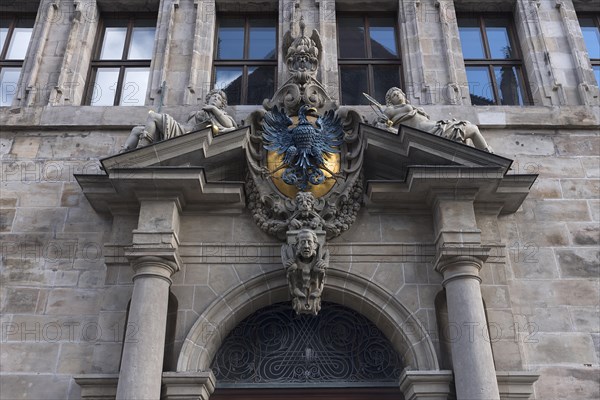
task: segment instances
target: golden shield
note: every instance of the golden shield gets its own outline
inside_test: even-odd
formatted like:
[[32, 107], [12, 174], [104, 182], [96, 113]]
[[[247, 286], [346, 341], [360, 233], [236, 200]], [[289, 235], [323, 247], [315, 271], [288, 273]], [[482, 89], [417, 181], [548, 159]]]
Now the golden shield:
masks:
[[[325, 180], [322, 184], [316, 185], [309, 184], [307, 191], [311, 192], [316, 198], [321, 197], [329, 192], [336, 182], [335, 178], [331, 173], [338, 174], [341, 166], [341, 160], [340, 153], [324, 154], [324, 168], [320, 168], [324, 174]], [[300, 190], [295, 186], [286, 184], [283, 180], [282, 176], [286, 168], [282, 166], [283, 155], [273, 151], [267, 151], [267, 168], [271, 174], [271, 178], [276, 187], [281, 193], [290, 198], [294, 198]], [[292, 129], [298, 124], [298, 116], [290, 117], [294, 123], [288, 129]], [[316, 118], [308, 116], [308, 120], [315, 126]]]

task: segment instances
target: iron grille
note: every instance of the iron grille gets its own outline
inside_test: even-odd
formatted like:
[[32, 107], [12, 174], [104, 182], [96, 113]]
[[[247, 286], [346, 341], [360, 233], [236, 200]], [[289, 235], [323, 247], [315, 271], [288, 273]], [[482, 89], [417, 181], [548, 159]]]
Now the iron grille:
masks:
[[280, 303], [261, 309], [241, 322], [225, 339], [215, 357], [211, 367], [219, 383], [309, 383], [362, 382], [379, 383], [397, 381], [403, 368], [401, 359], [388, 340], [374, 324], [365, 317], [345, 307], [331, 303], [323, 302], [323, 307], [318, 316], [296, 315], [288, 303]]

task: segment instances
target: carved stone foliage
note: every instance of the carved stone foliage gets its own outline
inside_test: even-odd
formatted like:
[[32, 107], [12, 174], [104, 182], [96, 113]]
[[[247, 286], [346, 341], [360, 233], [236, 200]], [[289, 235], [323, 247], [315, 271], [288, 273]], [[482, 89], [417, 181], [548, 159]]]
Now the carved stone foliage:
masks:
[[321, 295], [323, 290], [326, 270], [329, 264], [329, 252], [324, 245], [320, 244], [318, 238], [316, 231], [309, 229], [302, 229], [298, 231], [289, 231], [289, 235], [293, 238], [293, 244], [286, 244], [282, 246], [282, 258], [283, 266], [286, 272], [290, 293], [292, 296], [292, 305], [297, 314], [305, 313], [317, 315], [321, 308]]

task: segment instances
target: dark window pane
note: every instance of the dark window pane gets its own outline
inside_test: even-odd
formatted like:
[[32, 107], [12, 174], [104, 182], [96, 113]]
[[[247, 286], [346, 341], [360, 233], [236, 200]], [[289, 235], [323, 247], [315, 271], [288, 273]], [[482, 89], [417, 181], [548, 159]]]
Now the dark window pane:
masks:
[[459, 32], [463, 56], [466, 59], [481, 59], [486, 58], [484, 48], [483, 40], [480, 27], [479, 20], [475, 18], [458, 18]]
[[9, 44], [8, 51], [6, 55], [6, 59], [13, 60], [23, 60], [25, 57], [27, 51], [33, 28], [29, 27], [18, 27], [13, 30], [11, 39]]
[[152, 58], [152, 53], [154, 44], [155, 32], [155, 27], [134, 27], [133, 30], [128, 55], [128, 59], [139, 59], [148, 60]]
[[127, 106], [142, 106], [145, 104], [145, 100], [149, 76], [149, 68], [126, 68], [121, 93], [120, 105]]
[[102, 60], [109, 60], [122, 59], [125, 40], [127, 32], [127, 27], [106, 27], [99, 59]]
[[273, 20], [259, 19], [259, 20], [250, 20], [249, 45], [249, 59], [272, 59], [276, 58], [276, 32], [275, 23]]
[[274, 93], [275, 67], [271, 66], [262, 66], [258, 67], [248, 67], [248, 87], [247, 104], [262, 104], [264, 99], [271, 98]]
[[242, 67], [216, 67], [215, 70], [216, 76], [214, 88], [225, 91], [227, 96], [229, 105], [239, 105], [241, 101], [242, 74], [243, 70]]
[[244, 56], [244, 19], [225, 19], [220, 21], [218, 38], [217, 59], [242, 59]]
[[600, 65], [595, 65], [594, 67], [593, 65], [593, 69], [597, 83], [599, 86], [600, 84]]
[[14, 96], [17, 92], [17, 85], [21, 70], [21, 68], [2, 68], [0, 71], [0, 106], [10, 106], [12, 102]]
[[353, 17], [341, 17], [338, 19], [339, 33], [339, 48], [340, 58], [366, 58], [365, 43], [365, 31], [363, 18]]
[[[590, 59], [600, 59], [600, 31], [598, 27], [594, 26], [592, 18], [587, 18], [580, 20], [583, 37], [585, 42]], [[588, 20], [590, 20], [590, 24], [587, 26], [582, 25]]]
[[398, 58], [397, 48], [396, 37], [394, 20], [391, 18], [371, 18], [369, 21], [370, 24], [369, 29], [372, 58]]
[[513, 46], [509, 37], [509, 33], [508, 28], [509, 24], [508, 20], [501, 18], [485, 18], [486, 29], [486, 33], [490, 50], [490, 55], [492, 59], [499, 59], [516, 58], [516, 55], [514, 51]]
[[518, 67], [508, 66], [504, 66], [502, 67], [494, 67], [495, 76], [499, 91], [500, 103], [503, 105], [524, 105], [523, 87], [524, 87], [521, 81], [521, 75]]
[[374, 85], [374, 93], [371, 95], [382, 104], [385, 104], [385, 95], [388, 89], [392, 87], [400, 87], [399, 66], [383, 66], [373, 65]]
[[119, 74], [119, 68], [102, 68], [96, 70], [92, 96], [90, 102], [91, 105], [96, 106], [110, 106], [114, 105], [114, 102], [117, 85]]
[[367, 66], [344, 66], [340, 68], [340, 77], [342, 93], [341, 99], [342, 104], [349, 105], [369, 104], [365, 97], [363, 96], [363, 92], [367, 92]]
[[466, 67], [467, 78], [468, 82], [472, 105], [492, 105], [496, 104], [490, 75], [488, 67]]

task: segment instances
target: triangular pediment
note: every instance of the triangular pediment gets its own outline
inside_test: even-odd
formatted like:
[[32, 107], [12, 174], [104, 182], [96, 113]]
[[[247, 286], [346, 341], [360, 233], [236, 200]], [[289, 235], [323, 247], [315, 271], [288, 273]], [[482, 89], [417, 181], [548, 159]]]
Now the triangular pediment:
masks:
[[413, 128], [401, 125], [399, 131], [395, 133], [368, 125], [362, 125], [361, 128], [368, 141], [368, 145], [365, 155], [365, 179], [370, 180], [401, 180], [405, 179], [410, 169], [417, 167], [460, 167], [477, 169], [478, 168], [495, 168], [505, 171], [509, 170], [512, 160], [453, 141]]
[[367, 125], [360, 126], [369, 143], [365, 153], [364, 172], [366, 183], [367, 199], [371, 209], [390, 210], [428, 208], [433, 193], [441, 191], [461, 191], [468, 190], [474, 193], [475, 202], [482, 206], [494, 207], [501, 213], [515, 212], [527, 195], [537, 175], [523, 175], [511, 174], [510, 167], [513, 161], [509, 159], [409, 127], [401, 125], [399, 131], [395, 133]]
[[[504, 213], [516, 211], [526, 196], [536, 176], [510, 174], [512, 160], [406, 126], [401, 126], [397, 134], [364, 124], [359, 126], [368, 143], [364, 155], [363, 172], [366, 185], [366, 201], [372, 210], [390, 210], [425, 208], [432, 191], [472, 188], [477, 194], [476, 202], [492, 204]], [[245, 207], [244, 183], [247, 171], [245, 141], [250, 128], [243, 127], [234, 131], [214, 136], [210, 129], [194, 132], [100, 160], [106, 175], [78, 175], [77, 179], [94, 208], [100, 212], [109, 212], [116, 207], [137, 208], [139, 193], [152, 194], [176, 193], [189, 209], [205, 209], [224, 208], [240, 210]]]
[[249, 128], [245, 127], [215, 136], [210, 128], [166, 140], [144, 147], [105, 158], [100, 160], [105, 175], [76, 175], [77, 180], [95, 210], [102, 213], [111, 213], [115, 210], [136, 210], [139, 206], [139, 197], [151, 197], [166, 196], [177, 197], [181, 206], [189, 210], [215, 209], [240, 210], [245, 207], [244, 185], [245, 159], [243, 144]]
[[127, 168], [132, 169], [169, 167], [174, 168], [202, 168], [208, 180], [212, 182], [221, 181], [240, 181], [244, 179], [245, 162], [244, 153], [242, 145], [249, 128], [243, 127], [230, 132], [214, 135], [210, 128], [205, 129], [159, 142], [152, 145], [136, 149], [100, 160], [104, 170], [110, 175], [110, 171]]

